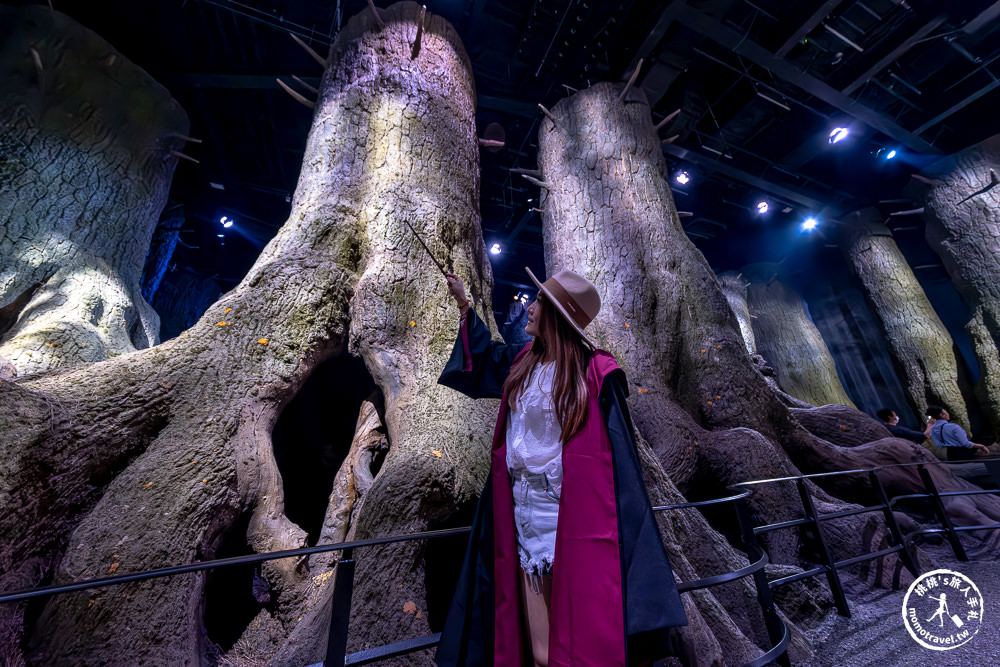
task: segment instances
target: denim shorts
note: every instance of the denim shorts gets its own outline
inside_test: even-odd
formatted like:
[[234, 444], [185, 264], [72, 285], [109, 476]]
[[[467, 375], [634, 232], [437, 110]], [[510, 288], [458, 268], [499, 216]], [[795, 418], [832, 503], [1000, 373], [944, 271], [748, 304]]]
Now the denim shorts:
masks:
[[554, 563], [555, 541], [559, 510], [559, 486], [553, 485], [545, 475], [511, 471], [515, 522], [519, 556], [522, 569], [534, 580], [539, 576], [551, 576]]

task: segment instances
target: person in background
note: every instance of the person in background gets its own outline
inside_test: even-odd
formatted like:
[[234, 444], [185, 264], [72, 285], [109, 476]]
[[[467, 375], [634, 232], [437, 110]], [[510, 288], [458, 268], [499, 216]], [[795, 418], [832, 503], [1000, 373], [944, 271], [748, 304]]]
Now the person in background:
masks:
[[930, 437], [937, 446], [945, 449], [948, 461], [969, 460], [975, 458], [977, 454], [988, 455], [991, 451], [984, 445], [971, 442], [966, 432], [959, 425], [950, 423], [950, 414], [946, 409], [938, 406], [929, 406], [927, 410]]
[[919, 444], [923, 443], [925, 439], [929, 438], [929, 432], [932, 424], [928, 422], [923, 432], [921, 432], [899, 425], [899, 418], [895, 411], [888, 408], [883, 408], [876, 413], [879, 419], [881, 419], [886, 427], [894, 437], [907, 439]]

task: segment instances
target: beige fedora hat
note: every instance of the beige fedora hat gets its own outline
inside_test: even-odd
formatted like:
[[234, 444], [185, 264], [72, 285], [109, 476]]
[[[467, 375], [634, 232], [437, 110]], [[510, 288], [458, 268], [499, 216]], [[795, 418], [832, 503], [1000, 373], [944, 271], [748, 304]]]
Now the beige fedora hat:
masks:
[[529, 268], [525, 267], [526, 272], [539, 289], [586, 342], [596, 350], [598, 346], [585, 334], [584, 329], [597, 315], [601, 307], [601, 300], [595, 285], [589, 280], [570, 270], [561, 270], [543, 283], [539, 281]]

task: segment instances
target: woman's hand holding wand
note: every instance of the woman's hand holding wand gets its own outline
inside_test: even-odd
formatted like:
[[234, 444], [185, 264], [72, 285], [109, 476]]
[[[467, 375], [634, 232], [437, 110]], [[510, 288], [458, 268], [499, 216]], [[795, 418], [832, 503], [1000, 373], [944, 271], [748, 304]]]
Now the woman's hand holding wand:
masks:
[[461, 319], [465, 318], [469, 309], [470, 303], [466, 295], [463, 281], [456, 275], [452, 273], [446, 273], [445, 275], [449, 291], [452, 296], [456, 301], [461, 311]]

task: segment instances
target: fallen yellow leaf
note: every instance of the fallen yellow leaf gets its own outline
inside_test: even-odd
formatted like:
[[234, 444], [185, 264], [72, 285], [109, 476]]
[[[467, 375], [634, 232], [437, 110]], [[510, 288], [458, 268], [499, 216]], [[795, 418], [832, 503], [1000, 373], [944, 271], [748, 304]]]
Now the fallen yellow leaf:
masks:
[[259, 338], [257, 342], [262, 345], [267, 346], [269, 342], [270, 341], [266, 338]]
[[227, 326], [231, 323], [224, 321], [219, 321], [217, 324], [217, 326]]
[[48, 347], [54, 347], [54, 344], [52, 343], [46, 343], [44, 344]]
[[415, 603], [411, 601], [407, 601], [403, 606], [403, 612], [409, 615], [414, 615], [418, 610]]
[[415, 321], [411, 320], [409, 323], [410, 326], [413, 327], [416, 325]]
[[231, 312], [232, 310], [232, 308], [231, 307], [227, 307], [224, 312], [225, 313], [227, 314]]
[[151, 487], [154, 484], [151, 482], [147, 482], [143, 487], [143, 489], [147, 489]]
[[438, 449], [436, 449], [431, 452], [435, 457], [442, 458], [443, 454], [442, 450]]
[[121, 563], [115, 562], [110, 567], [108, 571], [109, 575], [115, 573], [118, 568], [120, 564]]

